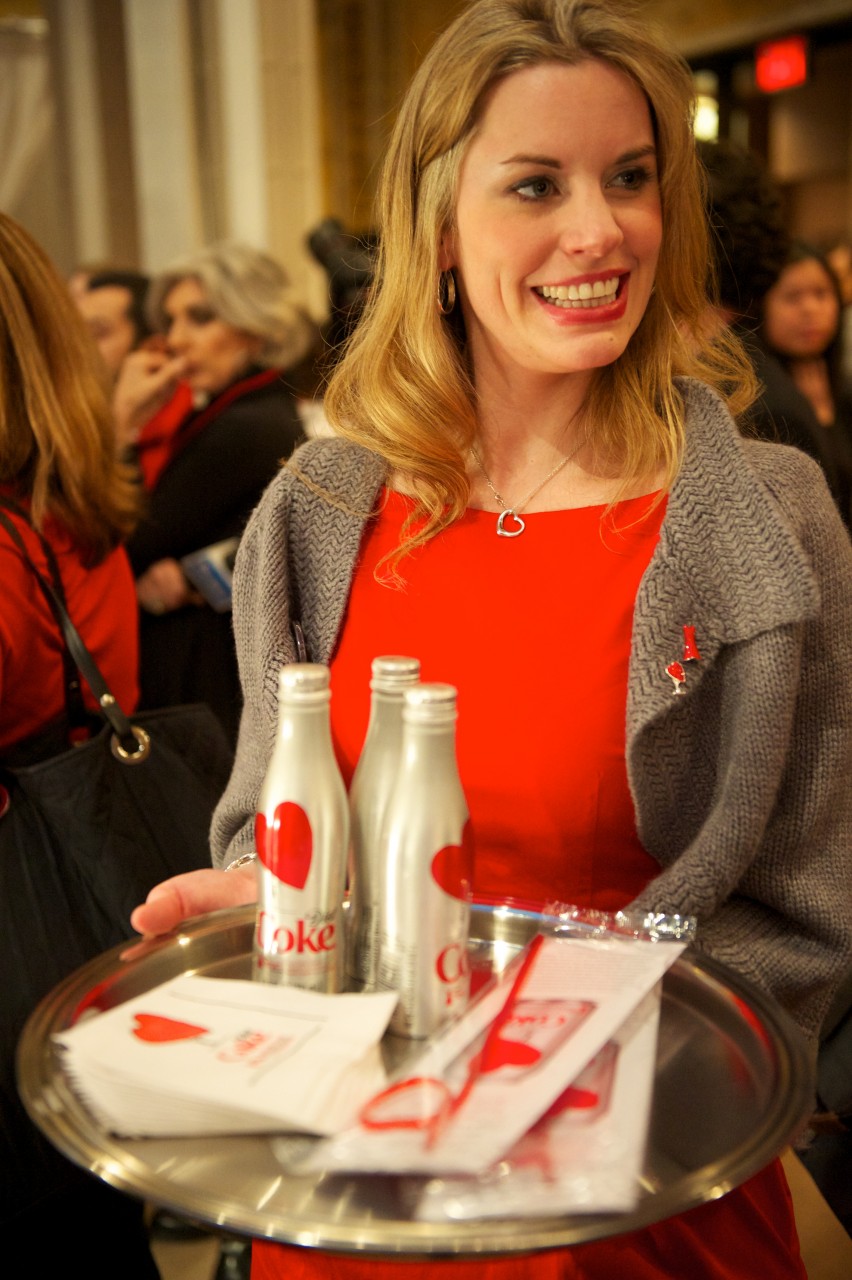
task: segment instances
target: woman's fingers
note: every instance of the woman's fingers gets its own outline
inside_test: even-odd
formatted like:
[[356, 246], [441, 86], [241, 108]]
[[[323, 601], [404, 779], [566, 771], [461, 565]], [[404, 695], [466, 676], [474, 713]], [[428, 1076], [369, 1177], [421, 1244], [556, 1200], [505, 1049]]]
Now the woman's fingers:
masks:
[[157, 935], [171, 931], [186, 919], [219, 909], [251, 903], [256, 900], [256, 879], [254, 867], [250, 865], [231, 872], [207, 869], [182, 874], [156, 885], [149, 893], [145, 903], [135, 908], [129, 921], [136, 931], [145, 935]]
[[141, 429], [148, 420], [171, 399], [186, 368], [186, 360], [181, 356], [171, 356], [162, 352], [147, 350], [133, 351], [124, 361], [113, 393], [113, 409], [119, 446], [124, 447], [134, 444]]

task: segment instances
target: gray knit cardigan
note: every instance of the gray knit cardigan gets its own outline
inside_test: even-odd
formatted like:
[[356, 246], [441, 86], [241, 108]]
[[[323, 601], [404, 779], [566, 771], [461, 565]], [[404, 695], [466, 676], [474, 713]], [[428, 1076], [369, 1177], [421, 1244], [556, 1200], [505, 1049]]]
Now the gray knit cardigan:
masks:
[[[686, 451], [682, 468], [670, 492], [660, 539], [636, 597], [627, 707], [627, 767], [641, 841], [661, 870], [637, 900], [637, 906], [696, 915], [699, 947], [771, 991], [810, 1036], [816, 1033], [833, 990], [852, 962], [852, 551], [817, 465], [792, 448], [741, 439], [722, 402], [703, 385], [683, 383], [687, 409]], [[234, 772], [213, 819], [212, 848], [217, 866], [251, 848], [255, 805], [275, 736], [278, 669], [296, 659], [290, 623], [300, 620], [312, 661], [329, 662], [341, 627], [364, 528], [386, 474], [383, 460], [350, 442], [325, 438], [302, 446], [293, 459], [309, 485], [285, 468], [268, 487], [243, 537], [235, 572], [234, 623], [245, 703]], [[684, 624], [695, 625], [701, 661], [689, 665], [684, 696], [676, 696], [665, 666], [682, 656]], [[557, 654], [534, 656], [556, 666]]]

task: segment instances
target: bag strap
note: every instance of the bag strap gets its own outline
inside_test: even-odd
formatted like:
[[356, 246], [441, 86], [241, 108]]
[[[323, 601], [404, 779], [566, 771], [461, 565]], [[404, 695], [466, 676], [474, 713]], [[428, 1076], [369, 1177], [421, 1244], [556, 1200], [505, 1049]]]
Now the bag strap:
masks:
[[[0, 522], [9, 534], [35, 578], [60, 628], [68, 650], [78, 671], [86, 681], [97, 701], [100, 712], [113, 731], [113, 752], [120, 760], [139, 760], [148, 754], [149, 742], [144, 731], [133, 726], [121, 709], [67, 611], [63, 592], [45, 578], [30, 556], [20, 532], [2, 509], [0, 509]], [[32, 527], [26, 512], [5, 500], [0, 498], [0, 507], [14, 510]], [[34, 530], [44, 548], [52, 571], [56, 563], [51, 549], [48, 554], [46, 541]]]
[[[66, 716], [71, 738], [79, 737], [79, 732], [88, 726], [89, 716], [83, 701], [80, 683], [80, 674], [66, 643], [62, 646]], [[33, 527], [26, 510], [13, 500], [0, 494], [0, 509], [13, 512], [28, 526], [39, 539], [46, 558], [55, 590], [67, 610], [67, 603], [57, 561], [52, 547]], [[21, 550], [21, 542], [17, 530], [4, 518], [1, 522]]]

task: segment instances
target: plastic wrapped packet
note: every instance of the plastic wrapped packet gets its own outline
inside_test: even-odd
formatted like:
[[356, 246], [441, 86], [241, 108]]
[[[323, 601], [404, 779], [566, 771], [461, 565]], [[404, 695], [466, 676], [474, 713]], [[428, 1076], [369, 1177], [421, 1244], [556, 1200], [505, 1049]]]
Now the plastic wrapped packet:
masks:
[[358, 1124], [318, 1146], [308, 1164], [311, 1170], [454, 1175], [484, 1175], [513, 1148], [616, 1034], [685, 947], [683, 940], [660, 942], [674, 934], [659, 915], [647, 935], [607, 926], [612, 920], [597, 912], [594, 921], [569, 907], [547, 914], [539, 933], [501, 976], [473, 1002], [466, 1014], [427, 1044], [423, 1052], [361, 1109]]
[[498, 1163], [479, 1177], [431, 1179], [416, 1192], [413, 1214], [421, 1221], [457, 1221], [487, 1217], [560, 1215], [566, 1213], [631, 1212], [640, 1194], [653, 1084], [660, 999], [656, 987], [541, 1118]]
[[545, 907], [544, 914], [548, 921], [548, 927], [556, 936], [601, 937], [628, 937], [644, 941], [672, 941], [686, 943], [693, 941], [697, 932], [697, 923], [694, 917], [671, 913], [630, 910], [608, 912], [553, 901]]

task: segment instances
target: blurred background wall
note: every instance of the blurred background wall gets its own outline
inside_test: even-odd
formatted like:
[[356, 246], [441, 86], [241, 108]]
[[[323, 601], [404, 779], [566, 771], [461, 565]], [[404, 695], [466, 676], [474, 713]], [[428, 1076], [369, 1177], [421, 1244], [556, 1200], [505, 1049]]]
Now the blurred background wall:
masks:
[[[0, 206], [27, 225], [67, 273], [76, 265], [108, 263], [154, 269], [209, 240], [234, 236], [270, 250], [287, 263], [298, 289], [319, 317], [326, 309], [326, 276], [305, 248], [306, 236], [325, 216], [337, 217], [350, 231], [367, 232], [378, 161], [404, 86], [437, 31], [463, 6], [463, 0], [0, 0]], [[793, 232], [826, 246], [852, 239], [852, 0], [644, 0], [649, 18], [665, 30], [691, 64], [701, 96], [700, 128], [743, 143], [765, 158], [783, 189]]]

